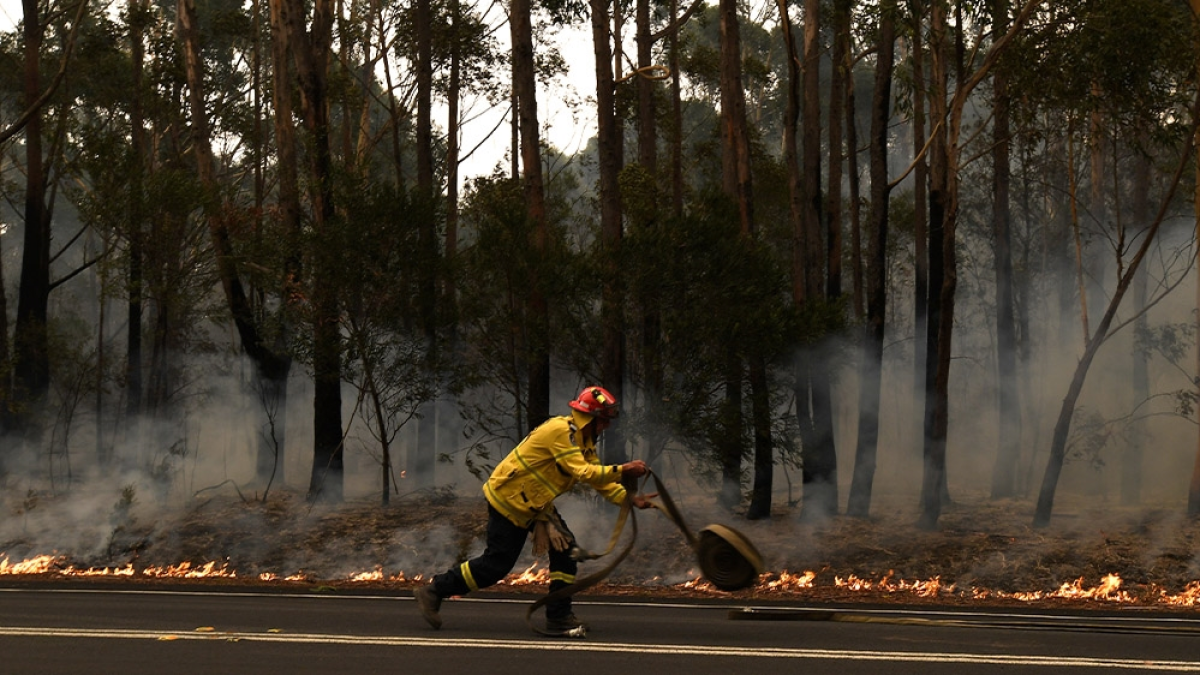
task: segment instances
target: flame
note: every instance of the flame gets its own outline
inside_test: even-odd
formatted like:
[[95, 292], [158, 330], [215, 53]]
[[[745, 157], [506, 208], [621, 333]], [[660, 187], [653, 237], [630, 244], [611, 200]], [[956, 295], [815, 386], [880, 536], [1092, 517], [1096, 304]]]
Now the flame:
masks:
[[848, 589], [854, 591], [875, 591], [889, 593], [907, 593], [921, 597], [937, 597], [944, 590], [948, 593], [953, 593], [954, 585], [944, 587], [939, 577], [927, 580], [894, 580], [894, 571], [891, 570], [877, 581], [872, 581], [851, 575], [845, 579], [836, 576], [833, 583], [836, 587]]
[[548, 568], [538, 569], [539, 563], [536, 561], [522, 572], [518, 574], [511, 574], [497, 583], [507, 585], [525, 585], [549, 583], [550, 577]]
[[1180, 594], [1170, 595], [1165, 591], [1160, 589], [1159, 603], [1174, 606], [1193, 607], [1200, 604], [1200, 581], [1191, 581]]
[[[853, 593], [907, 594], [924, 598], [948, 597], [978, 600], [1000, 599], [1027, 602], [1055, 599], [1158, 605], [1176, 607], [1200, 607], [1200, 580], [1190, 582], [1177, 594], [1157, 586], [1150, 586], [1135, 594], [1123, 589], [1124, 582], [1118, 574], [1107, 574], [1094, 586], [1087, 586], [1084, 577], [1062, 584], [1053, 591], [1012, 592], [978, 587], [959, 589], [956, 584], [946, 584], [938, 577], [922, 580], [898, 579], [892, 570], [876, 579], [855, 576], [833, 576], [832, 588]], [[45, 554], [14, 562], [0, 551], [0, 576], [49, 574], [67, 577], [129, 577], [164, 579], [233, 579], [239, 576], [227, 561], [211, 561], [201, 564], [183, 562], [175, 565], [136, 567], [130, 564], [120, 567], [77, 567], [69, 563], [66, 556]], [[803, 594], [818, 589], [818, 573], [810, 570], [797, 573], [786, 571], [762, 574], [753, 592], [757, 594]], [[353, 583], [389, 582], [411, 584], [422, 584], [426, 577], [421, 574], [408, 575], [401, 571], [388, 575], [380, 565], [371, 570], [353, 573], [343, 579]], [[509, 575], [498, 584], [512, 586], [547, 584], [550, 579], [549, 570], [536, 561], [521, 572]], [[729, 595], [715, 587], [693, 569], [686, 574], [691, 580], [669, 586], [677, 590], [717, 595]], [[310, 582], [316, 579], [302, 570], [288, 576], [268, 571], [255, 576], [261, 582], [293, 581]]]
[[792, 592], [803, 589], [809, 589], [813, 587], [813, 583], [817, 575], [812, 571], [806, 571], [801, 574], [795, 574], [784, 571], [779, 574], [777, 579], [770, 579], [770, 574], [763, 575], [760, 579], [760, 585], [767, 590], [777, 590], [781, 591]]
[[[975, 599], [1006, 598], [1024, 601], [1035, 601], [1045, 599], [1064, 599], [1097, 600], [1126, 603], [1138, 602], [1127, 591], [1121, 590], [1123, 581], [1117, 574], [1108, 574], [1103, 577], [1097, 586], [1085, 588], [1083, 576], [1070, 583], [1063, 583], [1058, 589], [1048, 592], [1037, 591], [1033, 592], [1007, 592], [982, 589], [974, 589], [971, 596]], [[1192, 582], [1188, 588], [1195, 584], [1200, 584], [1200, 582]]]
[[0, 575], [33, 574], [40, 574], [48, 572], [63, 558], [49, 555], [42, 555], [13, 564], [10, 564], [7, 555], [0, 561]]

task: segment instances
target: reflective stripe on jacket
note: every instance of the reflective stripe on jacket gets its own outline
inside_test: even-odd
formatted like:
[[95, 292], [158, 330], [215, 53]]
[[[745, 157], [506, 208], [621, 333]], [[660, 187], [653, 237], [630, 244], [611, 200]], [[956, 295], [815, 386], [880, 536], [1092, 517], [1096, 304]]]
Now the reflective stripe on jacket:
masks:
[[484, 486], [483, 491], [490, 504], [517, 526], [526, 527], [561, 494], [579, 482], [591, 485], [609, 501], [619, 505], [625, 498], [625, 489], [620, 485], [621, 475], [620, 465], [601, 465], [594, 441], [585, 442], [578, 430], [591, 421], [591, 416], [573, 411], [571, 415], [551, 418], [535, 429], [497, 466]]

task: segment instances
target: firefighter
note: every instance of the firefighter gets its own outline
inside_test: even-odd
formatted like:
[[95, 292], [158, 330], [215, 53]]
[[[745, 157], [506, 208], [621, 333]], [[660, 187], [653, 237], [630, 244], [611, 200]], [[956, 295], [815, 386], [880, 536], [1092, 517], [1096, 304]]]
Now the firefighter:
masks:
[[[514, 568], [530, 532], [540, 525], [550, 530], [549, 563], [551, 593], [574, 583], [578, 564], [569, 552], [575, 540], [553, 505], [553, 500], [579, 482], [589, 484], [614, 505], [623, 503], [627, 493], [620, 483], [623, 476], [637, 478], [649, 471], [641, 459], [618, 465], [601, 465], [597, 451], [597, 439], [619, 414], [616, 398], [601, 386], [588, 386], [569, 404], [570, 414], [549, 419], [531, 432], [495, 469], [482, 489], [488, 503], [487, 544], [482, 554], [447, 570], [413, 593], [425, 620], [436, 630], [443, 624], [439, 614], [442, 599], [486, 588], [500, 581]], [[588, 630], [573, 614], [570, 597], [546, 604], [546, 628], [551, 634]], [[637, 494], [630, 499], [635, 507], [645, 509], [652, 505], [647, 497]]]

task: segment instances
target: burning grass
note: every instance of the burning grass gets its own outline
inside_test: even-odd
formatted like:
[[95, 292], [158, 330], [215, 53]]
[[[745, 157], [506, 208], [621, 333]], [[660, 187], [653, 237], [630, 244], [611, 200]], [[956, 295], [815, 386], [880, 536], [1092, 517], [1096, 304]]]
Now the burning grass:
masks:
[[[950, 507], [935, 532], [916, 529], [916, 512], [882, 505], [874, 519], [835, 518], [811, 523], [785, 508], [766, 521], [749, 522], [725, 513], [689, 525], [696, 528], [710, 522], [724, 522], [741, 530], [763, 552], [770, 570], [754, 588], [727, 594], [698, 579], [694, 558], [682, 534], [656, 512], [639, 513], [639, 537], [632, 554], [605, 583], [590, 593], [669, 597], [724, 597], [811, 602], [1004, 605], [1194, 608], [1200, 601], [1200, 525], [1169, 509], [1061, 508], [1051, 527], [1035, 531], [1029, 526], [1031, 506], [1025, 503], [979, 500]], [[65, 541], [48, 549], [43, 538], [0, 530], [0, 581], [113, 579], [139, 583], [170, 581], [403, 589], [425, 581], [430, 575], [483, 548], [484, 508], [481, 501], [438, 492], [403, 500], [386, 507], [364, 503], [313, 507], [295, 495], [281, 495], [263, 503], [221, 498], [198, 501], [178, 516], [131, 514], [115, 525], [111, 519], [97, 523], [91, 539], [104, 541], [89, 548]], [[545, 565], [527, 554], [518, 568], [497, 590], [529, 594], [545, 592]], [[570, 520], [584, 545], [598, 550], [606, 542], [612, 510], [600, 506], [597, 528], [581, 528], [579, 515]], [[701, 506], [682, 505], [690, 521]]]

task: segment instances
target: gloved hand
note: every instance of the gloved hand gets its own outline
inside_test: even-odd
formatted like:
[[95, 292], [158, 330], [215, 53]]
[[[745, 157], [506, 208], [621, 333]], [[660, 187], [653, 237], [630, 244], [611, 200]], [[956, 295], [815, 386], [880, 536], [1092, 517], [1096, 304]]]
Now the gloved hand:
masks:
[[552, 523], [549, 523], [547, 528], [548, 532], [550, 546], [556, 551], [566, 551], [572, 544], [572, 540], [560, 530]]
[[649, 470], [647, 466], [643, 460], [633, 460], [621, 465], [622, 476], [628, 476], [636, 478], [646, 475]]

